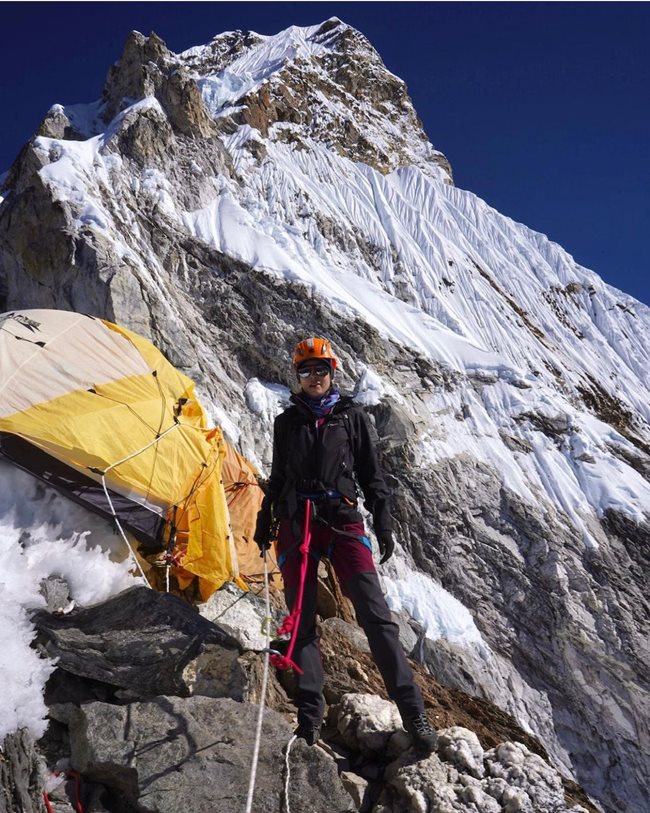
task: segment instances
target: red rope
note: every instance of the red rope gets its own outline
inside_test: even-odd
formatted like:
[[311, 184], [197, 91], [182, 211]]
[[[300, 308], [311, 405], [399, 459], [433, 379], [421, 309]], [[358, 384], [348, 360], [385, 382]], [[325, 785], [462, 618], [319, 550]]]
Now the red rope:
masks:
[[[63, 773], [65, 777], [74, 779], [75, 789], [75, 802], [74, 806], [76, 813], [84, 813], [84, 810], [80, 800], [80, 790], [81, 778], [79, 772], [72, 770], [68, 770], [61, 772], [56, 771], [52, 773], [55, 776], [59, 776]], [[50, 802], [48, 794], [44, 790], [43, 797], [47, 813], [54, 813], [53, 809]]]
[[286, 654], [273, 653], [270, 660], [276, 668], [283, 670], [291, 668], [302, 675], [302, 670], [291, 659], [297, 638], [302, 610], [302, 606], [308, 563], [309, 550], [311, 539], [311, 500], [305, 500], [305, 515], [303, 540], [299, 548], [301, 555], [300, 578], [298, 592], [294, 606], [291, 612], [284, 620], [281, 626], [277, 631], [277, 636], [291, 634], [289, 645]]

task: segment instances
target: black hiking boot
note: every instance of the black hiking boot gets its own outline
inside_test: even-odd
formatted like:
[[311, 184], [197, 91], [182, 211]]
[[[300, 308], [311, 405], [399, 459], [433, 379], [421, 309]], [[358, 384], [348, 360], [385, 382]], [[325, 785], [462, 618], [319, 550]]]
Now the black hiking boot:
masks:
[[430, 724], [424, 711], [403, 721], [404, 726], [406, 730], [410, 735], [413, 746], [419, 751], [430, 753], [435, 750], [437, 743], [437, 734]]
[[312, 746], [316, 744], [320, 737], [321, 725], [315, 725], [311, 723], [300, 723], [294, 733], [297, 738], [304, 740], [307, 745]]

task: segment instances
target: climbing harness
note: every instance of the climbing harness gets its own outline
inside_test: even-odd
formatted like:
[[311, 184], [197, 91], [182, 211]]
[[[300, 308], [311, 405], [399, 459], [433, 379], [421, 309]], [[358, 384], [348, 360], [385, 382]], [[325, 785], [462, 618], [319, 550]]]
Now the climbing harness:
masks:
[[304, 528], [302, 541], [298, 549], [301, 555], [300, 571], [298, 591], [294, 606], [290, 613], [284, 620], [277, 632], [279, 638], [290, 636], [286, 654], [274, 651], [271, 657], [271, 661], [275, 667], [281, 670], [294, 669], [297, 673], [302, 674], [302, 670], [291, 659], [296, 642], [301, 618], [304, 589], [308, 565], [309, 550], [311, 539], [311, 523], [312, 503], [310, 499], [305, 499]]
[[[302, 606], [312, 534], [311, 528], [312, 522], [324, 525], [337, 535], [353, 538], [372, 551], [372, 544], [367, 536], [336, 528], [322, 517], [318, 512], [318, 505], [322, 500], [340, 497], [339, 492], [332, 491], [322, 492], [298, 492], [298, 497], [304, 501], [305, 509], [303, 535], [301, 541], [294, 544], [278, 557], [278, 563], [281, 567], [296, 550], [301, 554], [298, 592], [294, 606], [276, 633], [276, 639], [284, 644], [289, 641], [287, 650], [284, 654], [275, 650], [272, 651], [271, 662], [275, 667], [281, 670], [293, 669], [301, 675], [303, 671], [291, 659], [296, 642], [302, 611]], [[334, 544], [333, 540], [325, 555], [331, 559]]]

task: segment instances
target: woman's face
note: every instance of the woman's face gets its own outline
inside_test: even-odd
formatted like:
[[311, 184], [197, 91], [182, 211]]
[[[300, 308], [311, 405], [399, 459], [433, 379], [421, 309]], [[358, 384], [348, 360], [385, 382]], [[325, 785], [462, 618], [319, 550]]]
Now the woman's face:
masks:
[[309, 375], [303, 378], [299, 375], [299, 381], [302, 392], [312, 397], [321, 396], [327, 393], [331, 386], [331, 371], [329, 365], [315, 359], [314, 361], [302, 366], [300, 372], [308, 371]]

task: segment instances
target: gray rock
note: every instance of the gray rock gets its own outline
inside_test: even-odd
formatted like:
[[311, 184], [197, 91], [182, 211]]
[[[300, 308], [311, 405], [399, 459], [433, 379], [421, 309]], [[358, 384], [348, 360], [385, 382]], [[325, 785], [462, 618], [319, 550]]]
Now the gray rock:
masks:
[[505, 743], [485, 754], [487, 774], [483, 779], [482, 749], [472, 732], [457, 728], [440, 733], [442, 747], [439, 753], [429, 755], [426, 759], [414, 760], [407, 754], [401, 756], [388, 766], [385, 773], [387, 784], [373, 813], [462, 813], [576, 813], [580, 807], [569, 807], [565, 801], [561, 777], [554, 769], [519, 743]]
[[42, 758], [35, 749], [33, 739], [25, 728], [5, 736], [0, 757], [0, 813], [45, 813], [42, 795], [46, 776], [46, 767]]
[[184, 667], [182, 675], [183, 683], [190, 695], [201, 695], [209, 697], [229, 697], [238, 701], [244, 700], [247, 693], [247, 674], [240, 660], [238, 650], [229, 650], [214, 644], [202, 646], [202, 651]]
[[561, 776], [538, 756], [531, 753], [522, 743], [505, 743], [485, 754], [486, 772], [489, 776], [505, 779], [508, 786], [504, 789], [500, 801], [507, 811], [553, 811], [566, 809], [563, 786]]
[[475, 733], [461, 727], [452, 727], [438, 732], [438, 752], [442, 759], [454, 765], [459, 771], [479, 779], [483, 777], [485, 772], [483, 763], [484, 751]]
[[[645, 722], [650, 717], [650, 689], [645, 676], [650, 670], [644, 595], [640, 575], [647, 566], [648, 526], [626, 523], [612, 513], [604, 518], [603, 527], [593, 529], [600, 546], [587, 554], [581, 537], [560, 514], [531, 505], [503, 487], [499, 473], [466, 457], [442, 462], [430, 475], [403, 476], [399, 503], [410, 518], [406, 543], [414, 552], [417, 566], [437, 577], [467, 607], [477, 608], [474, 619], [495, 656], [489, 662], [468, 649], [466, 653], [448, 645], [427, 644], [425, 658], [444, 682], [500, 704], [542, 739], [554, 762], [604, 804], [614, 809], [625, 801], [635, 813], [645, 813], [644, 794], [650, 780], [650, 764], [643, 753], [650, 753], [650, 733]], [[421, 518], [420, 504], [436, 506], [433, 517]]]
[[345, 694], [338, 705], [330, 708], [329, 724], [335, 726], [344, 743], [349, 747], [366, 756], [383, 754], [387, 749], [391, 738], [402, 729], [401, 718], [395, 704], [370, 694]]
[[445, 808], [451, 811], [459, 809], [455, 805], [457, 798], [454, 785], [458, 777], [457, 772], [443, 763], [435, 753], [425, 759], [414, 762], [411, 758], [404, 756], [389, 765], [385, 773], [385, 778], [389, 786], [380, 797], [380, 804], [377, 809], [383, 813], [405, 813], [409, 811], [416, 813], [442, 812]]
[[49, 613], [57, 614], [72, 609], [69, 587], [66, 581], [59, 577], [52, 576], [42, 581], [39, 590], [44, 597], [46, 602], [46, 608]]
[[355, 625], [349, 623], [340, 618], [333, 617], [322, 621], [322, 627], [332, 630], [336, 635], [340, 635], [347, 639], [352, 645], [362, 652], [369, 653], [370, 650], [366, 636], [362, 629]]
[[367, 780], [357, 774], [348, 771], [344, 771], [339, 775], [343, 786], [350, 795], [357, 810], [362, 811], [367, 809], [368, 797], [368, 788], [369, 784]]
[[89, 608], [76, 610], [65, 616], [53, 616], [42, 611], [35, 613], [33, 619], [39, 634], [38, 641], [47, 655], [58, 659], [57, 669], [126, 690], [139, 697], [155, 696], [161, 693], [188, 694], [188, 688], [183, 679], [183, 668], [209, 644], [239, 653], [239, 645], [232, 637], [202, 617], [187, 604], [174, 596], [161, 594], [145, 587], [134, 587], [101, 604]]
[[[244, 592], [232, 583], [229, 583], [213, 594], [208, 601], [199, 606], [199, 612], [203, 617], [216, 624], [222, 629], [235, 638], [243, 649], [263, 650], [266, 645], [266, 639], [262, 631], [262, 627], [266, 614], [265, 601], [251, 592]], [[281, 624], [282, 614], [278, 610], [271, 608], [271, 631]]]
[[407, 654], [415, 656], [417, 647], [421, 637], [416, 633], [410, 624], [407, 614], [402, 612], [398, 613], [392, 612], [391, 615], [393, 621], [398, 624], [400, 643]]
[[[228, 813], [244, 809], [247, 796], [258, 708], [228, 699], [160, 697], [148, 702], [118, 707], [101, 703], [90, 703], [80, 708], [71, 724], [72, 766], [87, 777], [123, 794], [129, 804], [140, 810], [174, 813], [190, 808], [197, 813]], [[342, 813], [354, 810], [349, 794], [343, 789], [333, 761], [318, 749], [296, 741], [290, 755], [290, 807], [296, 813]], [[284, 750], [291, 736], [291, 728], [279, 714], [267, 709], [264, 718], [253, 808], [260, 813], [274, 813], [281, 809], [284, 786]]]

